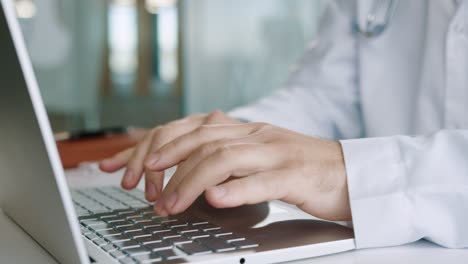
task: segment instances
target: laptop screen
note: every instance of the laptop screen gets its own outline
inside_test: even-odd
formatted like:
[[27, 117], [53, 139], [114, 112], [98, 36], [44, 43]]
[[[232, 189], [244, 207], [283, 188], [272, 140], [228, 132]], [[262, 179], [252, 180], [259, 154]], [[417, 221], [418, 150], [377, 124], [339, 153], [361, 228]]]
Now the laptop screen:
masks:
[[54, 257], [61, 263], [84, 263], [88, 261], [80, 235], [65, 179], [45, 110], [23, 40], [11, 0], [1, 0], [0, 17], [0, 119], [2, 123], [0, 131], [0, 206], [5, 213]]

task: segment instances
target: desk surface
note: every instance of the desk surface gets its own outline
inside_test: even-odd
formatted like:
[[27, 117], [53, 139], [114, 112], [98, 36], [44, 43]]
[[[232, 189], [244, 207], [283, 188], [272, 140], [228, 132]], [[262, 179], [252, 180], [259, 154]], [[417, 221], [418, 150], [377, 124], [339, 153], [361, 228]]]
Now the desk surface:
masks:
[[[360, 264], [391, 263], [423, 263], [427, 264], [434, 263], [443, 263], [448, 264], [457, 263], [468, 263], [468, 250], [461, 250], [445, 249], [428, 242], [422, 241], [411, 244], [398, 247], [358, 250], [327, 256], [299, 261], [290, 262], [296, 264], [315, 263], [326, 264], [349, 263]], [[54, 259], [49, 256], [46, 252], [12, 221], [0, 211], [0, 234], [2, 234], [0, 240], [0, 263], [35, 263], [39, 264], [48, 263], [55, 263]], [[104, 175], [96, 172], [96, 166], [85, 166], [77, 170], [68, 171], [67, 176], [69, 183], [72, 187], [83, 187], [101, 185], [118, 184], [120, 177], [119, 173], [112, 175]], [[84, 172], [87, 176], [82, 176]]]

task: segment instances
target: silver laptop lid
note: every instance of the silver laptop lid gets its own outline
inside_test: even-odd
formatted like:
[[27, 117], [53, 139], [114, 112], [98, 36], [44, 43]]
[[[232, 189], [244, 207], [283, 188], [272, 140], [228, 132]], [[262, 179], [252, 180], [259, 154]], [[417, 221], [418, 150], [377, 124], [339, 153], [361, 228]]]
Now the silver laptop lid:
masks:
[[0, 206], [7, 215], [20, 226], [58, 261], [64, 263], [85, 263], [89, 262], [81, 236], [69, 192], [48, 119], [37, 84], [11, 0], [0, 0], [0, 123]]

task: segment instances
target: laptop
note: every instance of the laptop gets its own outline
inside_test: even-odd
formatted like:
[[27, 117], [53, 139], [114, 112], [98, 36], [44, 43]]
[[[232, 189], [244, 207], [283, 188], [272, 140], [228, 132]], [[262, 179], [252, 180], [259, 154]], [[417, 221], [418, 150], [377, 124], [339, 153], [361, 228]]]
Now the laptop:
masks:
[[292, 206], [277, 201], [228, 209], [216, 209], [211, 207], [201, 198], [185, 212], [177, 216], [163, 217], [154, 214], [151, 203], [146, 202], [141, 190], [125, 191], [115, 186], [110, 186], [81, 189], [69, 189], [55, 143], [47, 115], [11, 0], [0, 0], [0, 118], [2, 125], [0, 132], [0, 206], [7, 215], [60, 263], [241, 263], [273, 263], [303, 259], [351, 250], [355, 248], [353, 230], [338, 224], [319, 220]]

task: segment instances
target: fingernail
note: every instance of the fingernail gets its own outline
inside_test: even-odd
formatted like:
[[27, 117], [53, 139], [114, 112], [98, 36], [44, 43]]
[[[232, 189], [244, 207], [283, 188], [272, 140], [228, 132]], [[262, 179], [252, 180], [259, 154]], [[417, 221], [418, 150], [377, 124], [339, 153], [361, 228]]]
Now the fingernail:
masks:
[[168, 209], [172, 208], [176, 203], [177, 201], [177, 193], [175, 192], [173, 192], [167, 199], [165, 202], [165, 207]]
[[212, 194], [215, 199], [219, 199], [223, 198], [226, 194], [227, 192], [226, 188], [222, 187], [214, 187], [210, 190]]
[[162, 207], [161, 199], [159, 199], [154, 202], [154, 207], [153, 207], [156, 212], [157, 212], [161, 211]]
[[165, 217], [169, 215], [169, 214], [166, 209], [162, 209], [161, 211], [160, 209], [159, 215]]
[[157, 154], [151, 154], [147, 159], [145, 165], [148, 167], [155, 167], [153, 166], [157, 165], [158, 161], [160, 160], [160, 156]]
[[167, 210], [163, 207], [164, 202], [161, 198], [160, 200], [157, 200], [154, 204], [154, 211], [155, 211], [157, 215], [162, 216], [167, 216], [168, 214]]

